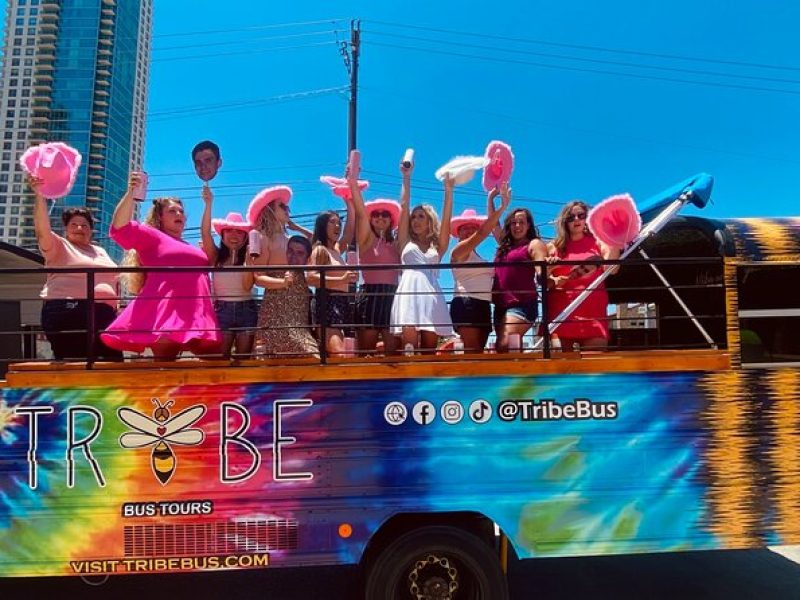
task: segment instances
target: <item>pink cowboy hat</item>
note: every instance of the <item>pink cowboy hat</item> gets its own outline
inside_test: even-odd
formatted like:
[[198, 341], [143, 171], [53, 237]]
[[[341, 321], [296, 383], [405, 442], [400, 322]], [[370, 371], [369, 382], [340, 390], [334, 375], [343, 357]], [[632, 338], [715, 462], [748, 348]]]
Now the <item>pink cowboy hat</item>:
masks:
[[[351, 200], [351, 193], [349, 185], [346, 178], [340, 178], [332, 176], [324, 175], [320, 177], [320, 181], [330, 187], [335, 195], [347, 201]], [[358, 187], [362, 192], [369, 187], [369, 181], [365, 180], [358, 180]]]
[[485, 157], [489, 160], [489, 164], [485, 168], [483, 174], [482, 182], [484, 189], [488, 192], [502, 184], [510, 181], [514, 163], [514, 156], [509, 145], [501, 141], [491, 141], [487, 147], [485, 153]]
[[469, 224], [474, 224], [479, 226], [489, 218], [483, 215], [478, 215], [474, 209], [465, 209], [460, 215], [451, 219], [450, 230], [451, 237], [458, 238], [458, 230], [463, 226]]
[[399, 203], [393, 200], [387, 199], [377, 199], [364, 204], [368, 215], [373, 211], [380, 210], [385, 210], [389, 212], [392, 226], [396, 227], [399, 223], [401, 208]]
[[229, 212], [224, 219], [212, 219], [212, 227], [217, 234], [221, 236], [224, 229], [231, 229], [241, 231], [246, 233], [253, 229], [253, 226], [248, 222], [244, 218], [239, 212]]
[[247, 213], [247, 218], [248, 222], [253, 224], [257, 223], [259, 217], [263, 209], [270, 203], [274, 201], [279, 201], [288, 204], [292, 196], [292, 191], [290, 187], [280, 185], [267, 188], [257, 193], [251, 201]]
[[456, 156], [441, 167], [435, 172], [435, 176], [439, 181], [443, 181], [448, 173], [454, 180], [456, 185], [462, 185], [468, 182], [474, 177], [475, 171], [482, 169], [489, 163], [485, 156]]
[[594, 237], [609, 247], [623, 249], [636, 237], [641, 229], [642, 221], [631, 196], [627, 194], [622, 194], [608, 197], [588, 212], [587, 224]]
[[82, 158], [79, 152], [66, 144], [59, 142], [50, 142], [31, 147], [20, 157], [20, 164], [24, 171], [36, 178], [43, 180], [39, 190], [42, 195], [49, 199], [61, 198], [69, 194], [74, 184]]

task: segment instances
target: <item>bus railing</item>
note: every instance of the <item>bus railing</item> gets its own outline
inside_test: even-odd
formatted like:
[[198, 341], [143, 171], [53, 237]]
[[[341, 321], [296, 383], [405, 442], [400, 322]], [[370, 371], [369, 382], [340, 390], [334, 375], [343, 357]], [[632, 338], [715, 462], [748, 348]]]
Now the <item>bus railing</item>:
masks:
[[[310, 266], [286, 265], [219, 267], [181, 267], [49, 268], [45, 267], [1, 269], [0, 273], [6, 281], [16, 275], [44, 274], [52, 272], [85, 274], [87, 308], [97, 301], [94, 291], [97, 274], [105, 273], [206, 273], [239, 271], [257, 273], [287, 271], [303, 275], [311, 271], [320, 273], [320, 290], [328, 289], [328, 274], [333, 271], [349, 270], [358, 272], [360, 277], [365, 271], [401, 271], [415, 269], [444, 273], [453, 268], [464, 269], [495, 267], [504, 263], [444, 263], [427, 265], [342, 265]], [[529, 333], [530, 341], [520, 338], [519, 351], [547, 359], [552, 358], [553, 352], [550, 335], [543, 335], [549, 328], [551, 321], [548, 317], [548, 299], [551, 294], [546, 285], [539, 285], [539, 318]], [[374, 349], [355, 349], [344, 356], [332, 356], [325, 345], [326, 333], [331, 326], [325, 317], [327, 294], [318, 294], [319, 301], [324, 303], [317, 312], [324, 316], [320, 323], [315, 323], [309, 318], [307, 326], [310, 331], [317, 332], [318, 357], [321, 364], [348, 358], [379, 360]], [[722, 270], [722, 257], [633, 259], [623, 260], [591, 261], [591, 265], [607, 268], [616, 265], [622, 270], [654, 264], [687, 267], [713, 265]], [[26, 324], [21, 330], [0, 332], [2, 337], [15, 336], [20, 340], [19, 356], [7, 356], [1, 360], [6, 363], [48, 359], [34, 358], [35, 350], [30, 344], [41, 330], [34, 324]], [[64, 361], [83, 363], [86, 369], [93, 369], [99, 358], [96, 345], [97, 326], [93, 310], [87, 310], [87, 328], [79, 331], [86, 334], [86, 351], [78, 359]], [[639, 292], [646, 296], [655, 291], [669, 289], [673, 293], [680, 294], [688, 290], [709, 289], [709, 284], [682, 284], [678, 285], [643, 285], [639, 287], [626, 286], [623, 290], [629, 294]], [[658, 320], [663, 327], [680, 320], [695, 318], [725, 320], [725, 314], [694, 314], [689, 316], [671, 315], [659, 315]], [[414, 354], [429, 357], [438, 355], [446, 358], [460, 352], [450, 349], [444, 352], [440, 349], [424, 350], [415, 347]], [[544, 262], [533, 262], [529, 265], [541, 268], [541, 281], [547, 281], [548, 274], [555, 265]], [[361, 326], [354, 318], [352, 323], [336, 325], [351, 334]], [[394, 361], [410, 360], [400, 347], [397, 352], [385, 357]], [[607, 319], [618, 324], [639, 319], [631, 317], [609, 315]], [[559, 261], [557, 267], [584, 265], [589, 261]], [[119, 297], [120, 305], [124, 306], [137, 296], [122, 293]], [[606, 283], [606, 289], [612, 297], [617, 290], [613, 277]], [[449, 304], [453, 295], [453, 288], [444, 286], [443, 291]], [[493, 349], [488, 343], [486, 348], [468, 354], [492, 353]], [[129, 354], [125, 361], [137, 361], [147, 357]], [[236, 364], [249, 357], [233, 356], [228, 362]], [[38, 297], [23, 297], [20, 302], [45, 300]], [[199, 358], [224, 358], [221, 354], [199, 356]], [[539, 341], [542, 354], [531, 352]], [[724, 295], [724, 287], [721, 283], [713, 285]], [[280, 353], [272, 353], [271, 358], [282, 359]], [[355, 302], [358, 292], [352, 295], [351, 301]], [[402, 323], [406, 326], [415, 326], [415, 323]], [[309, 298], [314, 297], [310, 287]], [[296, 355], [285, 359], [301, 358]], [[263, 294], [269, 294], [270, 290], [263, 290]]]

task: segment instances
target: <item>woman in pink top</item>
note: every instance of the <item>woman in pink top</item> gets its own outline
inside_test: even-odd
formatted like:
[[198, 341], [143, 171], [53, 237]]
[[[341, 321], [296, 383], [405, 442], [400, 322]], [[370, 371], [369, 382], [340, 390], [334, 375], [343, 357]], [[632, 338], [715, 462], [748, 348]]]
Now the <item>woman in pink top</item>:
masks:
[[[84, 359], [88, 356], [87, 339], [89, 308], [87, 298], [87, 275], [80, 273], [66, 273], [50, 272], [40, 295], [44, 300], [41, 315], [41, 323], [56, 360]], [[29, 184], [34, 193], [34, 228], [40, 250], [45, 259], [45, 267], [108, 267], [113, 268], [117, 266], [102, 247], [92, 244], [93, 220], [91, 212], [84, 208], [68, 208], [61, 214], [66, 236], [59, 236], [51, 230], [47, 201], [39, 191], [41, 181], [30, 177]], [[94, 287], [95, 357], [108, 360], [122, 360], [122, 353], [107, 346], [100, 340], [99, 333], [116, 318], [118, 294], [118, 273], [96, 273]]]
[[[494, 322], [497, 339], [496, 345], [498, 352], [508, 351], [508, 336], [512, 334], [523, 335], [531, 328], [538, 315], [538, 295], [536, 285], [536, 274], [541, 271], [531, 261], [544, 261], [547, 256], [546, 246], [539, 237], [531, 212], [526, 209], [516, 209], [506, 217], [502, 231], [498, 228], [494, 234], [500, 243], [494, 261], [503, 264], [496, 266], [493, 289], [494, 315]], [[493, 199], [489, 198], [490, 210], [493, 209]]]
[[[588, 205], [581, 201], [573, 201], [566, 204], [560, 212], [556, 225], [556, 236], [548, 248], [551, 256], [561, 260], [577, 261], [586, 260], [586, 264], [557, 266], [551, 268], [548, 279], [548, 320], [553, 320], [592, 282], [602, 273], [603, 267], [594, 263], [600, 260], [610, 260], [620, 258], [620, 249], [612, 249], [597, 241], [587, 228]], [[607, 346], [609, 333], [607, 312], [608, 296], [605, 286], [601, 283], [565, 321], [560, 324], [554, 335], [560, 339], [562, 347], [570, 349], [577, 345], [584, 348], [603, 348]]]
[[[357, 177], [347, 176], [356, 216], [359, 265], [400, 265], [400, 254], [394, 231], [399, 222], [401, 208], [398, 202], [387, 199], [378, 199], [365, 203], [357, 182]], [[358, 348], [370, 353], [376, 350], [379, 339], [382, 339], [385, 353], [392, 354], [397, 347], [397, 336], [391, 335], [389, 330], [392, 305], [397, 287], [399, 275], [397, 270], [392, 269], [364, 270], [362, 274], [364, 283], [361, 287], [356, 307], [356, 321], [359, 325], [358, 334]]]
[[[174, 360], [182, 350], [188, 350], [198, 355], [218, 353], [221, 337], [211, 301], [211, 292], [207, 273], [153, 271], [146, 274], [139, 290], [137, 282], [131, 291], [138, 294], [102, 336], [105, 343], [114, 348], [142, 353], [148, 347], [156, 359]], [[118, 204], [112, 218], [110, 235], [122, 248], [136, 251], [136, 261], [143, 266], [187, 266], [208, 267], [208, 258], [203, 251], [181, 239], [186, 220], [182, 202], [176, 198], [160, 198], [155, 200], [143, 224], [132, 220], [134, 208], [133, 191], [139, 183], [139, 175], [133, 172], [129, 178], [128, 190]]]
[[[215, 271], [212, 275], [214, 298], [214, 307], [222, 335], [222, 355], [229, 359], [235, 341], [237, 356], [248, 357], [252, 350], [259, 309], [258, 304], [253, 296], [254, 272], [238, 271], [229, 271]], [[225, 219], [211, 219], [213, 196], [210, 189], [206, 184], [202, 191], [205, 208], [201, 221], [202, 248], [208, 258], [209, 265], [215, 267], [245, 266], [248, 250], [248, 234], [252, 227], [239, 213], [229, 213]], [[212, 234], [212, 227], [220, 237], [220, 245], [215, 244]]]

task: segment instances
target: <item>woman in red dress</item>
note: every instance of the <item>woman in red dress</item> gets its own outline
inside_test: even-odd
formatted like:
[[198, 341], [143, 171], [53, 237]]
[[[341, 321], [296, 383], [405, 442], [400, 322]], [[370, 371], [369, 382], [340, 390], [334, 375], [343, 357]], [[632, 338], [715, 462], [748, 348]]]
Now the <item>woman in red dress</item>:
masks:
[[[548, 322], [552, 321], [587, 287], [602, 274], [603, 266], [591, 264], [596, 261], [617, 259], [620, 255], [620, 249], [606, 247], [591, 234], [587, 227], [588, 206], [583, 201], [571, 201], [563, 207], [556, 223], [556, 237], [548, 246], [549, 255], [563, 261], [588, 261], [579, 265], [555, 265], [549, 269], [548, 294]], [[554, 335], [559, 338], [563, 349], [572, 349], [576, 344], [583, 349], [601, 349], [607, 347], [609, 334], [607, 310], [609, 296], [602, 282], [559, 326]]]

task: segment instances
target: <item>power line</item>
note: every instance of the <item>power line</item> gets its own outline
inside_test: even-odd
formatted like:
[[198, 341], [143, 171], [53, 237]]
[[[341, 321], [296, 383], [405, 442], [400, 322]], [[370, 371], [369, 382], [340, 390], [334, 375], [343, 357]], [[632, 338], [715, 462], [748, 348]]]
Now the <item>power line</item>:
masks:
[[[289, 39], [335, 34], [343, 30], [333, 29], [321, 31], [275, 36], [269, 36], [247, 39], [238, 39], [229, 41], [211, 42], [203, 42], [203, 48], [218, 46], [236, 45], [239, 46], [246, 44], [267, 41]], [[159, 52], [176, 50], [181, 49], [197, 49], [197, 44], [165, 47], [152, 46], [152, 52]]]
[[322, 88], [279, 95], [261, 99], [245, 100], [205, 105], [197, 105], [180, 108], [166, 109], [159, 111], [154, 111], [147, 114], [148, 119], [155, 121], [184, 116], [194, 116], [223, 111], [230, 109], [237, 109], [257, 107], [269, 104], [283, 102], [291, 100], [300, 100], [348, 91], [348, 86], [336, 86], [338, 87]]
[[[692, 56], [631, 50], [598, 46], [555, 42], [532, 38], [513, 37], [503, 34], [503, 40], [507, 41], [556, 47], [605, 52], [611, 53], [696, 62], [702, 62], [750, 68], [760, 68], [796, 72], [800, 72], [800, 67], [786, 66], [752, 62], [707, 58]], [[462, 36], [486, 39], [486, 33], [471, 32], [394, 22], [375, 20], [370, 19], [365, 22], [400, 28], [452, 34]]]
[[670, 140], [660, 140], [620, 133], [573, 126], [568, 124], [554, 124], [476, 107], [457, 104], [450, 101], [446, 103], [436, 101], [435, 97], [427, 95], [423, 101], [416, 97], [398, 90], [383, 88], [379, 86], [362, 86], [361, 90], [365, 91], [394, 99], [401, 98], [428, 105], [437, 104], [470, 113], [497, 117], [533, 126], [553, 128], [559, 130], [567, 130], [595, 135], [629, 140], [651, 144], [666, 145], [670, 146], [739, 157], [781, 162], [800, 165], [800, 161], [784, 157], [769, 156], [677, 142]]
[[336, 23], [349, 22], [350, 18], [333, 18], [318, 20], [272, 24], [250, 26], [242, 28], [233, 28], [212, 30], [185, 32], [178, 32], [154, 35], [153, 39], [159, 38], [178, 37], [186, 37], [200, 35], [210, 35], [245, 32], [245, 31], [264, 30], [292, 27], [299, 27], [311, 25], [326, 24], [336, 25]]
[[683, 73], [706, 76], [724, 77], [781, 83], [800, 84], [800, 80], [772, 77], [766, 77], [693, 69], [638, 63], [572, 56], [542, 52], [530, 51], [506, 47], [501, 47], [467, 43], [424, 37], [390, 33], [368, 29], [368, 33], [389, 37], [440, 44], [454, 45], [462, 47], [524, 55], [575, 61], [596, 64], [600, 64]]
[[713, 87], [777, 93], [793, 95], [800, 95], [800, 91], [733, 84], [683, 79], [596, 69], [592, 69], [563, 65], [557, 65], [507, 58], [501, 58], [441, 50], [437, 49], [408, 46], [372, 41], [370, 45], [419, 52], [430, 53], [491, 62], [522, 65], [557, 70], [618, 76], [639, 79], [698, 85]]
[[258, 49], [220, 53], [202, 54], [187, 56], [157, 58], [153, 58], [150, 62], [169, 62], [181, 60], [189, 60], [230, 56], [243, 55], [251, 55], [254, 53], [259, 53], [317, 47], [336, 45], [336, 41], [332, 40], [328, 42], [323, 42], [306, 44]]

